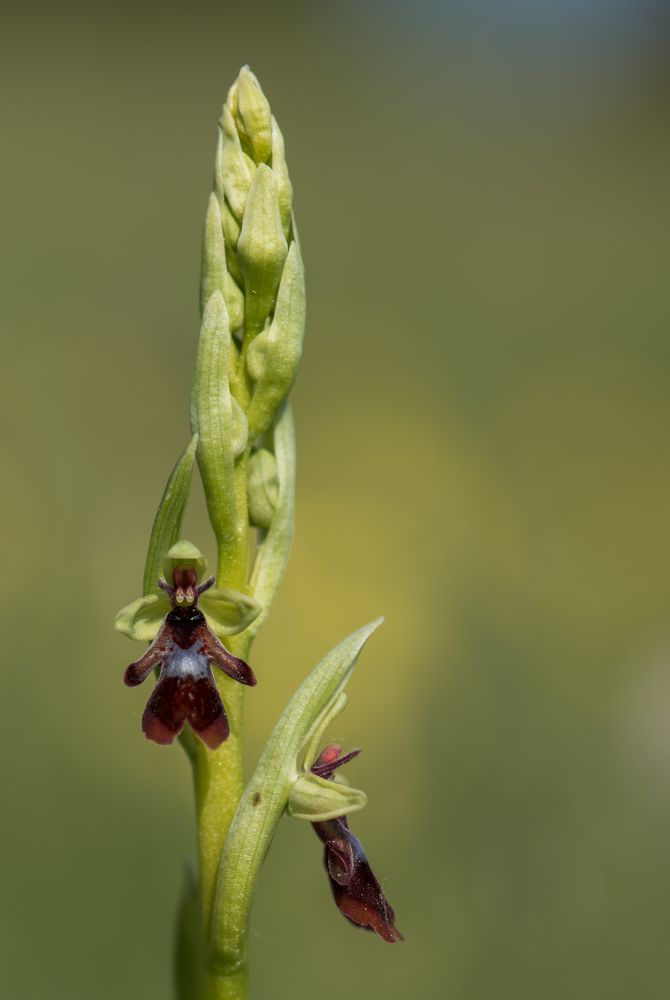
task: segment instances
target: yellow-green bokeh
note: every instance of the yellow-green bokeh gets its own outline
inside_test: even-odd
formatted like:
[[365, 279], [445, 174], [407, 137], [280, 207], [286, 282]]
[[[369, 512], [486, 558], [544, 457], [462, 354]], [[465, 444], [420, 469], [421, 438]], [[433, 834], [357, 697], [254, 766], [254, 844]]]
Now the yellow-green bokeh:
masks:
[[[268, 859], [253, 918], [253, 972], [256, 998], [519, 1000], [660, 1000], [670, 992], [666, 934], [670, 913], [670, 677], [668, 378], [668, 66], [649, 10], [606, 47], [605, 7], [591, 2], [593, 38], [525, 32], [522, 12], [505, 15], [482, 2], [463, 20], [460, 3], [415, 3], [338, 3], [45, 6], [10, 15], [2, 37], [2, 296], [3, 657], [1, 995], [14, 1000], [163, 999], [169, 997], [171, 932], [183, 863], [194, 854], [190, 777], [182, 753], [149, 746], [138, 729], [144, 694], [123, 688], [122, 672], [136, 650], [110, 628], [116, 610], [138, 595], [148, 532], [165, 478], [188, 436], [187, 406], [196, 332], [200, 233], [211, 179], [216, 119], [229, 84], [244, 61], [258, 73], [284, 133], [308, 281], [307, 349], [294, 395], [298, 443], [297, 537], [288, 575], [252, 661], [260, 683], [248, 696], [249, 763], [296, 684], [329, 647], [382, 611], [388, 621], [366, 650], [333, 735], [366, 751], [349, 772], [370, 801], [353, 822], [408, 940], [394, 949], [346, 924], [331, 902], [319, 844], [308, 826], [285, 819]], [[197, 493], [187, 521], [187, 536], [212, 555], [202, 501]]]

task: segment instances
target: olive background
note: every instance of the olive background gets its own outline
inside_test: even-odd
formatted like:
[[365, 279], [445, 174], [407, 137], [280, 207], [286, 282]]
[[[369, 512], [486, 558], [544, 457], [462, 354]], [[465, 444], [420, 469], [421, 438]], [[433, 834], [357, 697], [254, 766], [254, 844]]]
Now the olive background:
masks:
[[[298, 440], [297, 535], [285, 583], [251, 660], [260, 682], [248, 697], [249, 768], [289, 694], [324, 653], [354, 628], [383, 612], [387, 622], [366, 647], [332, 736], [365, 752], [347, 771], [370, 802], [351, 822], [394, 908], [406, 943], [393, 947], [349, 925], [333, 906], [317, 840], [308, 825], [284, 818], [262, 874], [251, 927], [255, 998], [447, 997], [456, 1000], [660, 1000], [670, 994], [670, 673], [668, 384], [670, 71], [665, 8], [648, 2], [383, 2], [195, 3], [13, 5], [0, 35], [1, 190], [0, 395], [3, 522], [0, 993], [9, 1000], [165, 999], [171, 995], [171, 940], [183, 866], [195, 853], [190, 778], [181, 749], [160, 750], [143, 739], [138, 725], [147, 691], [125, 690], [121, 673], [138, 650], [110, 628], [116, 610], [139, 594], [148, 531], [168, 472], [188, 438], [188, 397], [196, 334], [199, 248], [221, 102], [240, 65], [248, 62], [261, 80], [284, 134], [308, 279], [308, 323], [304, 359], [293, 395]], [[198, 484], [184, 534], [214, 556]]]

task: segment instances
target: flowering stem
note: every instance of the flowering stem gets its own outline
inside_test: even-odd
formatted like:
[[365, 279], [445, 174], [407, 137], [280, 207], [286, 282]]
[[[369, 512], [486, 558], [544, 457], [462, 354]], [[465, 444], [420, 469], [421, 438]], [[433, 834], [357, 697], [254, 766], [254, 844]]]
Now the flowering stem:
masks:
[[[229, 716], [231, 735], [217, 751], [211, 751], [199, 742], [193, 761], [203, 941], [208, 940], [212, 923], [218, 869], [226, 838], [244, 787], [243, 762], [243, 738], [244, 688], [224, 675], [218, 674], [217, 683]], [[235, 533], [226, 546], [219, 544], [217, 580], [220, 586], [229, 587], [243, 591], [247, 589], [249, 534], [247, 507], [247, 469], [249, 453], [248, 449], [237, 459], [235, 467]], [[248, 995], [248, 978], [246, 966], [227, 971], [217, 967], [211, 962], [205, 945], [203, 956], [204, 1000], [244, 1000]], [[252, 641], [245, 635], [227, 639], [230, 652], [247, 660]]]
[[[195, 791], [199, 862], [201, 911], [204, 943], [208, 940], [211, 928], [218, 870], [225, 840], [243, 790], [242, 731], [244, 690], [225, 677], [219, 684], [231, 724], [231, 735], [219, 750], [212, 752], [199, 747], [193, 765]], [[226, 970], [213, 964], [205, 946], [202, 957], [203, 967], [203, 1000], [245, 1000], [248, 994], [247, 970], [246, 964], [234, 970]], [[230, 644], [235, 655], [247, 656], [247, 643]]]

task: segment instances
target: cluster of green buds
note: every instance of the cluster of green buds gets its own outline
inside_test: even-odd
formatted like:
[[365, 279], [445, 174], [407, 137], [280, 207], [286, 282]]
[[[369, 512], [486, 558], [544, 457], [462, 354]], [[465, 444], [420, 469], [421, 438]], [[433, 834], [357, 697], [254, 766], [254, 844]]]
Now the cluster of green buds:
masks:
[[[210, 516], [220, 546], [233, 561], [240, 580], [246, 555], [243, 537], [247, 518], [253, 527], [268, 531], [278, 508], [280, 481], [273, 432], [281, 408], [295, 380], [302, 351], [305, 317], [304, 271], [292, 213], [292, 189], [286, 164], [283, 137], [256, 77], [245, 66], [230, 89], [219, 124], [213, 191], [209, 200], [203, 238], [200, 300], [202, 323], [192, 400], [192, 430], [199, 435], [198, 454]], [[245, 465], [245, 485], [235, 481], [235, 465]], [[245, 498], [247, 510], [240, 509]]]
[[[146, 737], [164, 746], [179, 737], [193, 764], [199, 845], [199, 878], [188, 880], [178, 924], [178, 994], [184, 1000], [247, 997], [248, 918], [257, 875], [279, 819], [285, 813], [312, 823], [325, 848], [324, 858], [337, 906], [353, 923], [373, 930], [390, 943], [399, 939], [392, 912], [345, 817], [366, 805], [366, 796], [332, 773], [357, 753], [341, 754], [338, 746], [317, 750], [327, 727], [347, 701], [343, 690], [364, 643], [380, 621], [358, 630], [326, 656], [301, 685], [278, 722], [245, 789], [242, 771], [242, 713], [244, 689], [257, 683], [247, 660], [252, 643], [271, 607], [286, 566], [294, 531], [295, 445], [288, 397], [301, 358], [305, 318], [304, 272], [292, 211], [292, 189], [286, 164], [283, 138], [256, 77], [244, 66], [228, 94], [219, 124], [213, 191], [209, 199], [203, 236], [200, 299], [201, 321], [191, 399], [191, 439], [170, 476], [154, 521], [145, 565], [143, 595], [118, 613], [116, 627], [131, 638], [151, 644], [125, 671], [126, 685], [139, 685], [156, 669], [159, 677], [142, 717]], [[180, 534], [196, 457], [217, 547], [216, 575], [205, 579], [205, 556]]]

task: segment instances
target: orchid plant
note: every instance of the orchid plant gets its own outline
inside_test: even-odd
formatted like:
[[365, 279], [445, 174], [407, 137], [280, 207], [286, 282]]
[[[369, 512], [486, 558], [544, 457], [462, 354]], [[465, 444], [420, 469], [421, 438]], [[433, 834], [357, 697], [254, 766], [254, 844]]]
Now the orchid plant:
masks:
[[[244, 66], [228, 93], [219, 124], [214, 180], [204, 227], [200, 297], [201, 322], [191, 399], [191, 438], [168, 480], [153, 525], [145, 565], [142, 595], [118, 613], [115, 626], [130, 638], [150, 645], [124, 672], [127, 686], [141, 685], [154, 670], [159, 674], [141, 719], [144, 736], [162, 746], [178, 739], [191, 761], [195, 788], [198, 853], [197, 876], [189, 876], [182, 898], [176, 947], [177, 1000], [242, 1000], [248, 996], [250, 910], [257, 878], [277, 825], [284, 814], [310, 822], [324, 846], [324, 861], [334, 900], [346, 919], [392, 943], [401, 939], [392, 910], [347, 819], [366, 804], [366, 794], [351, 787], [334, 772], [360, 752], [323, 744], [328, 727], [347, 703], [344, 688], [365, 642], [382, 619], [360, 628], [329, 653], [298, 688], [277, 723], [247, 784], [243, 776], [243, 701], [245, 688], [257, 683], [248, 661], [253, 641], [271, 609], [288, 560], [294, 525], [295, 443], [289, 397], [301, 357], [305, 317], [304, 272], [292, 208], [292, 194], [281, 133], [257, 78]], [[216, 575], [207, 577], [204, 557], [195, 545], [180, 536], [195, 460], [199, 468], [217, 549]]]

